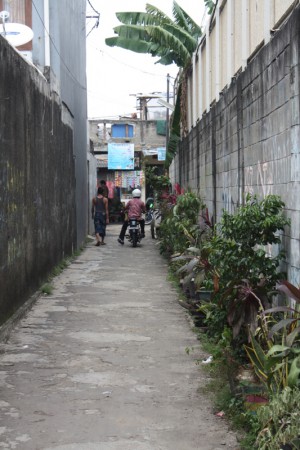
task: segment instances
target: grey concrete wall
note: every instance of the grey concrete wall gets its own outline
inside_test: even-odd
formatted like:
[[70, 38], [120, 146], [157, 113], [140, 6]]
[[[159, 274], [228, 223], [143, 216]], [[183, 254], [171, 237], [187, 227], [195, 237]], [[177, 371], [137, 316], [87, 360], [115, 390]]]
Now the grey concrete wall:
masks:
[[76, 247], [76, 230], [75, 171], [73, 153], [73, 137], [72, 120], [67, 110], [63, 111], [59, 97], [52, 92], [45, 78], [34, 67], [30, 65], [0, 36], [0, 59], [1, 63], [0, 78], [0, 319], [1, 323], [35, 290], [59, 261], [64, 257], [71, 254]]
[[72, 117], [74, 125], [74, 144], [73, 148], [75, 165], [76, 183], [76, 201], [77, 247], [81, 246], [84, 242], [87, 234], [88, 222], [87, 210], [88, 206], [88, 169], [87, 156], [88, 146], [87, 113], [86, 61], [86, 0], [50, 0], [49, 5], [50, 55], [50, 68], [44, 68], [45, 62], [45, 50], [44, 7], [43, 0], [38, 0], [34, 3], [33, 12], [33, 27], [35, 35], [33, 41], [33, 62], [43, 71], [48, 71], [47, 77], [52, 89], [58, 93]]
[[[59, 34], [55, 36], [59, 39], [59, 46], [60, 56], [59, 60], [60, 68], [61, 97], [63, 102], [66, 104], [74, 119], [74, 145], [73, 149], [75, 162], [76, 190], [76, 205], [77, 245], [78, 247], [84, 243], [87, 234], [88, 224], [88, 197], [87, 152], [89, 147], [87, 125], [87, 95], [86, 70], [86, 0], [51, 0], [50, 4], [52, 8], [59, 12]], [[52, 60], [59, 57], [53, 48], [52, 49]], [[51, 28], [54, 29], [54, 21]]]
[[244, 194], [248, 192], [257, 194], [262, 198], [268, 194], [279, 194], [286, 205], [286, 213], [292, 220], [292, 225], [283, 240], [286, 252], [289, 279], [297, 285], [300, 281], [300, 165], [299, 68], [300, 10], [298, 6], [280, 31], [276, 32], [270, 43], [261, 49], [243, 72], [234, 79], [228, 89], [224, 90], [220, 99], [182, 142], [171, 169], [173, 181], [179, 181], [183, 187], [199, 191], [215, 220], [219, 220], [223, 210], [232, 211], [243, 202]]

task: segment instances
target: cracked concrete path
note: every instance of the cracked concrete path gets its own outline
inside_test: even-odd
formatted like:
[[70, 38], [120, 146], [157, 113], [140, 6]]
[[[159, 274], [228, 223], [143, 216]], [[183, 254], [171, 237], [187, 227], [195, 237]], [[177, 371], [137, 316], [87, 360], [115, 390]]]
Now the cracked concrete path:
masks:
[[[75, 261], [59, 276], [55, 278], [53, 295], [40, 296], [32, 308], [11, 332], [9, 340], [1, 344], [0, 367], [0, 448], [23, 450], [202, 450], [238, 449], [234, 433], [230, 432], [224, 420], [215, 416], [209, 398], [201, 394], [207, 378], [195, 361], [206, 356], [200, 349], [185, 312], [178, 303], [176, 292], [167, 280], [167, 266], [150, 236], [149, 227], [141, 248], [133, 248], [127, 243], [121, 247], [116, 240], [121, 226], [109, 225], [106, 246], [96, 247], [91, 243]], [[186, 346], [199, 349], [191, 355], [187, 355]]]

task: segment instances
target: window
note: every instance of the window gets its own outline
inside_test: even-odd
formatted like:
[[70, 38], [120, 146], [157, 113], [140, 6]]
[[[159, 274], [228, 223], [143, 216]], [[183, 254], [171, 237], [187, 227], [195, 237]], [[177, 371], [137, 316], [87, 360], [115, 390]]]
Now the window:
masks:
[[134, 134], [134, 126], [130, 124], [125, 123], [127, 124], [122, 123], [124, 124], [113, 124], [111, 128], [112, 130], [111, 137], [114, 138], [133, 138]]

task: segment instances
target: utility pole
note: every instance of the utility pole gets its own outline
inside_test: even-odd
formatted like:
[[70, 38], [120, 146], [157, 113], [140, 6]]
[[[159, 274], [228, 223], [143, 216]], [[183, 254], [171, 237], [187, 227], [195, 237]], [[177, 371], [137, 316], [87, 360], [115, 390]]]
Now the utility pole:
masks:
[[[167, 151], [169, 139], [169, 109], [167, 106], [166, 111], [166, 151]], [[167, 101], [169, 104], [170, 92], [170, 76], [171, 75], [167, 74]]]

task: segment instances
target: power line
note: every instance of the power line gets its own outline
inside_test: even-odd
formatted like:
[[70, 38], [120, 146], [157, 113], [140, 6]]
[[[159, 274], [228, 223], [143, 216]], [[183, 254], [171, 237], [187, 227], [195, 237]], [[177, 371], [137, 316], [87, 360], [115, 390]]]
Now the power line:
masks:
[[[90, 45], [88, 45], [104, 55], [108, 56], [110, 58], [118, 63], [127, 67], [145, 74], [162, 78], [165, 78], [165, 75], [162, 75], [149, 72], [143, 70], [136, 67], [130, 65], [114, 57], [108, 53], [103, 50], [102, 50], [99, 48]], [[170, 78], [175, 79], [175, 77], [170, 76]]]
[[91, 0], [87, 0], [89, 4], [92, 9], [96, 14], [96, 16], [86, 16], [86, 18], [93, 18], [97, 19], [94, 25], [87, 35], [86, 38], [88, 37], [95, 28], [98, 28], [100, 21], [100, 14], [93, 6], [90, 1]]
[[96, 27], [97, 29], [99, 25], [99, 17], [96, 22], [92, 28], [86, 36], [86, 39]]
[[91, 0], [87, 0], [90, 6], [96, 14], [100, 17], [100, 13], [94, 8], [90, 1]]

